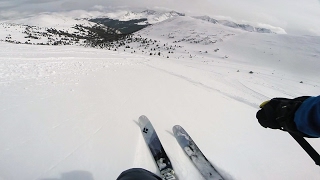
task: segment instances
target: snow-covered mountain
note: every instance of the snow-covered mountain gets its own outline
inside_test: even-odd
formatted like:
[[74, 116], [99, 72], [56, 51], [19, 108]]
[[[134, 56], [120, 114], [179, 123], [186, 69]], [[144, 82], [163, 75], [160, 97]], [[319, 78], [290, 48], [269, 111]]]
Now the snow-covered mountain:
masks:
[[225, 20], [217, 20], [212, 18], [208, 16], [194, 16], [194, 18], [199, 19], [210, 22], [216, 24], [218, 23], [226, 26], [234, 28], [241, 29], [245, 31], [251, 32], [266, 33], [275, 33], [270, 30], [270, 29], [258, 27], [254, 27], [250, 25], [246, 24], [239, 24], [231, 21]]
[[136, 19], [147, 19], [147, 23], [152, 24], [153, 24], [169, 19], [173, 17], [181, 16], [185, 16], [185, 14], [174, 11], [160, 11], [150, 10], [146, 9], [148, 10], [136, 11], [121, 11], [113, 13], [108, 13], [106, 17], [113, 18], [111, 19], [116, 19], [122, 21], [126, 21]]
[[[113, 12], [90, 12], [76, 11], [60, 13], [44, 13], [27, 18], [8, 21], [0, 22], [0, 40], [10, 42], [17, 43], [55, 45], [59, 44], [70, 45], [86, 45], [86, 42], [94, 37], [101, 39], [105, 39], [100, 31], [104, 32], [107, 35], [109, 31], [113, 34], [128, 34], [142, 29], [150, 25], [163, 22], [171, 19], [185, 16], [185, 14], [174, 11], [139, 10], [131, 11], [118, 10]], [[226, 26], [251, 32], [272, 33], [272, 31], [268, 29], [254, 27], [249, 25], [239, 24], [230, 21], [220, 20], [216, 20], [207, 16], [199, 16], [193, 18], [210, 22], [214, 24], [221, 24]], [[85, 15], [78, 15], [82, 13]]]
[[184, 16], [184, 14], [173, 11], [164, 11], [144, 10], [142, 11], [118, 11], [106, 13], [88, 12], [79, 19], [79, 11], [64, 13], [44, 13], [27, 18], [8, 21], [4, 22], [0, 22], [0, 40], [3, 41], [21, 44], [20, 43], [42, 45], [55, 45], [59, 44], [70, 45], [76, 44], [77, 45], [85, 45], [85, 42], [94, 37], [98, 39], [104, 39], [103, 35], [99, 31], [104, 31], [105, 35], [109, 33], [106, 31], [112, 31], [111, 34], [129, 34], [152, 24], [158, 23], [177, 16]]
[[215, 24], [219, 23], [218, 20], [215, 19], [208, 16], [193, 16], [193, 18], [202, 20], [210, 22]]
[[243, 30], [251, 32], [266, 33], [274, 33], [269, 29], [257, 27], [254, 27], [250, 25], [246, 24], [238, 24], [230, 21], [224, 20], [219, 20], [218, 22], [223, 25], [234, 28], [238, 28]]
[[[145, 10], [141, 11], [121, 11], [117, 13], [111, 13], [106, 16], [113, 19], [116, 19], [122, 21], [127, 21], [135, 19], [147, 19], [146, 24], [153, 24], [158, 23], [171, 18], [181, 16], [185, 16], [185, 14], [174, 11], [165, 12], [161, 11], [149, 10]], [[231, 21], [225, 20], [217, 20], [212, 18], [208, 16], [193, 16], [193, 18], [204, 20], [213, 23], [218, 23], [229, 27], [241, 29], [245, 31], [263, 33], [274, 33], [269, 29], [258, 27], [254, 27], [250, 25], [246, 24], [239, 24]]]

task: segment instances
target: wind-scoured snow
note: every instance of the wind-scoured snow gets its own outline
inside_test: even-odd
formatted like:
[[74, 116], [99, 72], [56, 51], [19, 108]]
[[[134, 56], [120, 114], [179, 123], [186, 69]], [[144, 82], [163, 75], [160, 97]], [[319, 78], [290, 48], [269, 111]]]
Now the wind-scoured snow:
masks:
[[239, 24], [231, 21], [225, 20], [217, 20], [212, 18], [208, 16], [194, 16], [193, 18], [199, 19], [210, 22], [215, 24], [219, 24], [230, 27], [234, 28], [239, 29], [250, 32], [268, 33], [275, 33], [268, 29], [259, 27], [255, 27], [247, 24]]
[[[176, 47], [172, 54], [159, 47], [165, 56], [149, 55], [138, 51], [139, 44], [129, 44], [138, 52], [134, 53], [122, 50], [114, 51], [74, 46], [40, 46], [0, 42], [0, 110], [0, 179], [7, 180], [33, 179], [50, 180], [82, 179], [86, 180], [115, 179], [124, 170], [134, 167], [141, 167], [159, 174], [139, 129], [138, 121], [139, 115], [145, 115], [151, 120], [179, 178], [186, 180], [199, 180], [203, 178], [176, 141], [171, 130], [174, 125], [179, 124], [186, 130], [204, 154], [220, 171], [227, 179], [278, 180], [286, 179], [295, 180], [301, 179], [316, 180], [320, 178], [319, 169], [298, 144], [286, 132], [262, 128], [255, 117], [259, 104], [273, 97], [284, 97], [291, 98], [303, 95], [319, 95], [320, 87], [320, 74], [319, 67], [320, 45], [319, 37], [297, 36], [251, 33], [228, 27], [187, 17], [176, 17], [151, 26], [138, 32], [142, 37], [155, 39], [166, 47]], [[308, 141], [320, 152], [320, 142], [317, 138]]]

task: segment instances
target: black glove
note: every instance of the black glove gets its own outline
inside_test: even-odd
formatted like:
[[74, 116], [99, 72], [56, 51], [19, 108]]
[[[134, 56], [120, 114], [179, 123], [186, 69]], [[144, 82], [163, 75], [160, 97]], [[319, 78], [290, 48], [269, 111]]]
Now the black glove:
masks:
[[310, 97], [311, 96], [304, 96], [293, 99], [281, 98], [274, 98], [261, 104], [260, 107], [261, 109], [257, 112], [256, 117], [259, 121], [260, 125], [266, 128], [279, 129], [289, 132], [294, 133], [301, 136], [308, 137], [310, 137], [309, 136], [297, 130], [296, 124], [295, 124], [294, 120], [294, 116], [297, 109], [299, 108], [303, 101]]

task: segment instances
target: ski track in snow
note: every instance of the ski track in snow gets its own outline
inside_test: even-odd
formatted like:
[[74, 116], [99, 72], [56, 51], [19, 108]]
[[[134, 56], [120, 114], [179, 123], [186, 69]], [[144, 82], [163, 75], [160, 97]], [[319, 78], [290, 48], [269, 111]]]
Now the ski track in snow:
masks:
[[[166, 73], [171, 75], [182, 79], [189, 82], [194, 85], [201, 87], [208, 90], [218, 92], [228, 97], [243, 103], [248, 105], [254, 108], [257, 108], [259, 105], [255, 103], [253, 103], [245, 99], [238, 96], [232, 95], [233, 94], [226, 93], [220, 90], [207, 85], [202, 83], [198, 81], [192, 80], [191, 78], [172, 72], [152, 66], [148, 64], [148, 66]], [[247, 90], [251, 91], [250, 95], [254, 95], [259, 96], [259, 99], [263, 99], [264, 98], [267, 99], [267, 97], [245, 86], [236, 80], [233, 80], [233, 82], [228, 82], [228, 80], [224, 79], [226, 81], [223, 83], [231, 85], [234, 89], [238, 89], [242, 90], [242, 92]], [[234, 85], [237, 83], [239, 85]], [[242, 86], [244, 88], [239, 88]], [[262, 96], [263, 98], [261, 98]]]

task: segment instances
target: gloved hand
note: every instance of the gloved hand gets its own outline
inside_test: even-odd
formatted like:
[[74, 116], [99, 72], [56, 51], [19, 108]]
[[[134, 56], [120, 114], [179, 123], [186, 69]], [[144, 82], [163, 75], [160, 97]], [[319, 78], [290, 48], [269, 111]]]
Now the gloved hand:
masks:
[[306, 136], [306, 135], [297, 130], [296, 126], [294, 122], [294, 115], [296, 111], [302, 103], [305, 100], [311, 96], [303, 96], [294, 99], [280, 98], [274, 98], [261, 104], [260, 107], [261, 109], [257, 112], [256, 117], [259, 121], [260, 125], [266, 128], [279, 129], [297, 134], [301, 135], [302, 136]]

